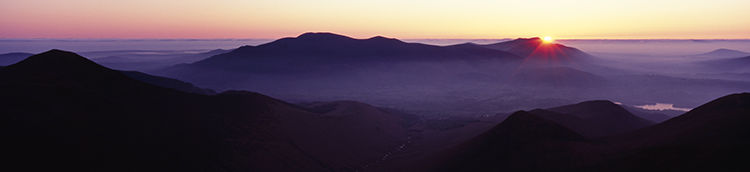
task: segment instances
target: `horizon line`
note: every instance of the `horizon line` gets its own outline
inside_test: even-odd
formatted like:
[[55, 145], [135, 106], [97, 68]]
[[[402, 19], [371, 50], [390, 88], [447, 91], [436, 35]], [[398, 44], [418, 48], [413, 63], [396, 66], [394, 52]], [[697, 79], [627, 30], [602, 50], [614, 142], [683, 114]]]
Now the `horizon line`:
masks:
[[[266, 38], [0, 38], [1, 41], [10, 41], [17, 40], [21, 41], [36, 40], [63, 40], [97, 41], [118, 40], [135, 41], [179, 41], [194, 40], [198, 41], [207, 40], [215, 41], [224, 40], [274, 40], [286, 38], [295, 38], [296, 36], [290, 37]], [[555, 38], [556, 41], [594, 41], [598, 40], [605, 41], [625, 41], [648, 40], [680, 40], [685, 41], [696, 40], [719, 41], [750, 41], [750, 38]], [[506, 38], [406, 38], [386, 37], [402, 40], [508, 40], [539, 37], [540, 36], [532, 36], [528, 37]], [[356, 39], [368, 39], [373, 37], [363, 38], [358, 38], [350, 37]]]

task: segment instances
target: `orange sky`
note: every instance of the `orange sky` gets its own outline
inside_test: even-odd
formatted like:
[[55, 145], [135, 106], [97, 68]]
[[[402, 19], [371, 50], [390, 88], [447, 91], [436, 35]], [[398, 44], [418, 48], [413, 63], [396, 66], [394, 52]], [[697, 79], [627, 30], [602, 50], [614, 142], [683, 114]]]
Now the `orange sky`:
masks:
[[573, 39], [603, 38], [610, 39], [750, 39], [750, 0], [631, 0], [627, 1], [591, 0], [562, 1], [558, 0], [510, 0], [506, 1], [484, 0], [389, 0], [367, 1], [343, 0], [217, 0], [210, 1], [186, 0], [139, 0], [117, 1], [83, 0], [1, 0], [0, 5], [0, 38], [275, 38], [299, 35], [304, 32], [315, 31], [333, 32], [363, 38], [379, 35], [406, 39], [439, 38], [487, 39], [544, 36]]

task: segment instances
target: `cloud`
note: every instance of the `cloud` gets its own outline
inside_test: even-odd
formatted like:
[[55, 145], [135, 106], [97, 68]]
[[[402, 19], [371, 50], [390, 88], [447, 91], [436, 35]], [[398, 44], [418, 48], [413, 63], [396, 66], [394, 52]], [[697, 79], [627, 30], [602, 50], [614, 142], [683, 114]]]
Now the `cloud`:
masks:
[[635, 106], [635, 107], [648, 110], [657, 110], [661, 111], [666, 110], [687, 111], [693, 110], [689, 108], [684, 108], [674, 107], [674, 104], [658, 103], [651, 105], [643, 105]]

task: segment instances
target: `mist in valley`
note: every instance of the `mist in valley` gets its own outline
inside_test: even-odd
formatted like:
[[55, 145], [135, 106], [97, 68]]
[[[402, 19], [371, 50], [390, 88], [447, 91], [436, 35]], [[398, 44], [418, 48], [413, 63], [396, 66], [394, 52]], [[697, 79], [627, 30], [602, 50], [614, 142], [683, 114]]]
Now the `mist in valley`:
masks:
[[[339, 59], [320, 59], [312, 56], [305, 60], [305, 55], [275, 56], [266, 61], [240, 62], [236, 69], [226, 66], [216, 70], [189, 64], [178, 64], [170, 68], [149, 71], [153, 74], [177, 78], [200, 86], [217, 90], [250, 90], [298, 103], [321, 101], [352, 100], [383, 107], [398, 109], [427, 117], [440, 118], [447, 116], [477, 117], [543, 107], [552, 107], [589, 100], [611, 100], [634, 106], [660, 103], [671, 104], [682, 109], [691, 109], [718, 96], [750, 90], [750, 80], [747, 69], [717, 64], [712, 61], [743, 57], [728, 57], [724, 54], [709, 52], [726, 47], [736, 48], [750, 45], [750, 41], [718, 40], [707, 41], [665, 40], [620, 41], [615, 40], [564, 40], [556, 42], [579, 49], [591, 56], [584, 59], [555, 59], [543, 63], [509, 60], [453, 57], [439, 60], [405, 60], [401, 57], [392, 58], [385, 55], [371, 57], [383, 60]], [[491, 43], [443, 45], [438, 47], [479, 46]], [[243, 58], [258, 59], [254, 53]], [[575, 45], [591, 48], [594, 53]]]

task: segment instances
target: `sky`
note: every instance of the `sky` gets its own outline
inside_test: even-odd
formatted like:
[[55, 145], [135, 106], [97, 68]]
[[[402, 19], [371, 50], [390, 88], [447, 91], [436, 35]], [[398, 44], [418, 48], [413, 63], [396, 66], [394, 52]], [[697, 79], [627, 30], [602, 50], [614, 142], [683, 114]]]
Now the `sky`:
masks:
[[577, 0], [573, 1], [553, 0], [376, 0], [369, 1], [353, 0], [143, 0], [1, 0], [0, 5], [0, 39], [33, 38], [211, 38], [274, 38], [295, 36], [305, 32], [332, 32], [359, 38], [365, 38], [378, 35], [406, 39], [491, 39], [545, 36], [569, 39], [750, 39], [750, 0]]

